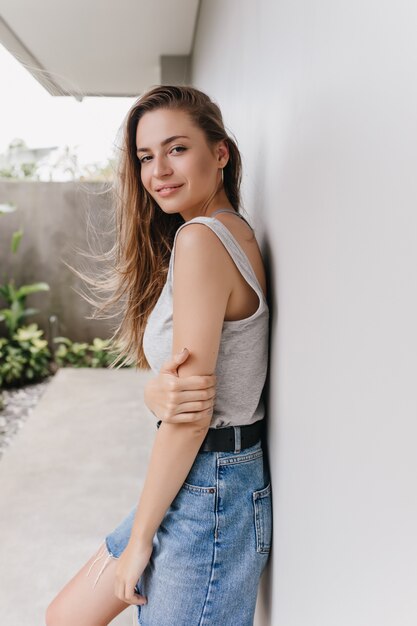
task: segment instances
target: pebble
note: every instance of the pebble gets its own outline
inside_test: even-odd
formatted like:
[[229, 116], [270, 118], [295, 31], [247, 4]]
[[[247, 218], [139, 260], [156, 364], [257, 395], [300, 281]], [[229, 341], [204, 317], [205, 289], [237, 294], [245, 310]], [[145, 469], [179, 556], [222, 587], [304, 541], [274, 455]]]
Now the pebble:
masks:
[[14, 438], [30, 416], [39, 400], [54, 376], [50, 376], [37, 383], [28, 385], [15, 389], [2, 389], [4, 407], [0, 412], [0, 459], [5, 451], [13, 442]]

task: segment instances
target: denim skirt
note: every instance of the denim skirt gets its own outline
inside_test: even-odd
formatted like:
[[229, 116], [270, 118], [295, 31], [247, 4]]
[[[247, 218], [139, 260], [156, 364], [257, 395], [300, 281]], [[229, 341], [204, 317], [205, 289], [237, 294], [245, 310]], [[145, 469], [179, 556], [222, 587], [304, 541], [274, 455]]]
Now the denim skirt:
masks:
[[[272, 497], [269, 471], [260, 441], [239, 452], [199, 452], [187, 477], [167, 511], [153, 538], [153, 551], [149, 562], [137, 583], [136, 590], [147, 598], [147, 604], [134, 607], [137, 625], [145, 626], [252, 626], [260, 577], [269, 558], [272, 536]], [[129, 539], [136, 510], [136, 505], [126, 517], [105, 539], [108, 557], [118, 558], [125, 548]]]

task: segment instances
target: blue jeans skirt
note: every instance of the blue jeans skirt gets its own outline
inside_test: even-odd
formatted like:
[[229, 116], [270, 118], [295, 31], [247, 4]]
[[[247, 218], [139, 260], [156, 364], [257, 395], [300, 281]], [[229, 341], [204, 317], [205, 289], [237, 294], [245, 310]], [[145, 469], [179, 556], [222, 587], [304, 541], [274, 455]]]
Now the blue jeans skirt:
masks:
[[[147, 604], [140, 606], [132, 605], [137, 613], [137, 625], [146, 626], [252, 626], [254, 616], [259, 580], [269, 558], [272, 535], [272, 507], [270, 475], [264, 457], [261, 440], [254, 445], [239, 452], [199, 452], [185, 481], [167, 511], [153, 539], [153, 551], [149, 562], [136, 585], [137, 591], [147, 597]], [[108, 556], [118, 558], [128, 543], [136, 510], [136, 505], [126, 517], [105, 539]]]

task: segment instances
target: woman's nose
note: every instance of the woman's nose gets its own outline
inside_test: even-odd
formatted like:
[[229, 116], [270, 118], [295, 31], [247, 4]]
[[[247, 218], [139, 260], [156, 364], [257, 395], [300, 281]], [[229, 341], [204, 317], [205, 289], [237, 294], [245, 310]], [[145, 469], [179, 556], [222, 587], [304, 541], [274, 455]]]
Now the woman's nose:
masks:
[[172, 168], [169, 163], [167, 159], [163, 156], [156, 156], [155, 154], [153, 165], [153, 175], [156, 177], [160, 177], [168, 174], [172, 174]]

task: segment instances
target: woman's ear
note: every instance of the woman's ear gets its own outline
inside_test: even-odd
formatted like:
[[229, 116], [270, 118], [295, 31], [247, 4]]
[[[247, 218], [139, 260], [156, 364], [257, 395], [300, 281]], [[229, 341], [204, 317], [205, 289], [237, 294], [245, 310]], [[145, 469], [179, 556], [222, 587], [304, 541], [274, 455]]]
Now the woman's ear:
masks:
[[229, 159], [229, 149], [226, 141], [225, 140], [221, 140], [217, 145], [216, 152], [217, 156], [217, 160], [219, 164], [223, 169], [227, 163]]

